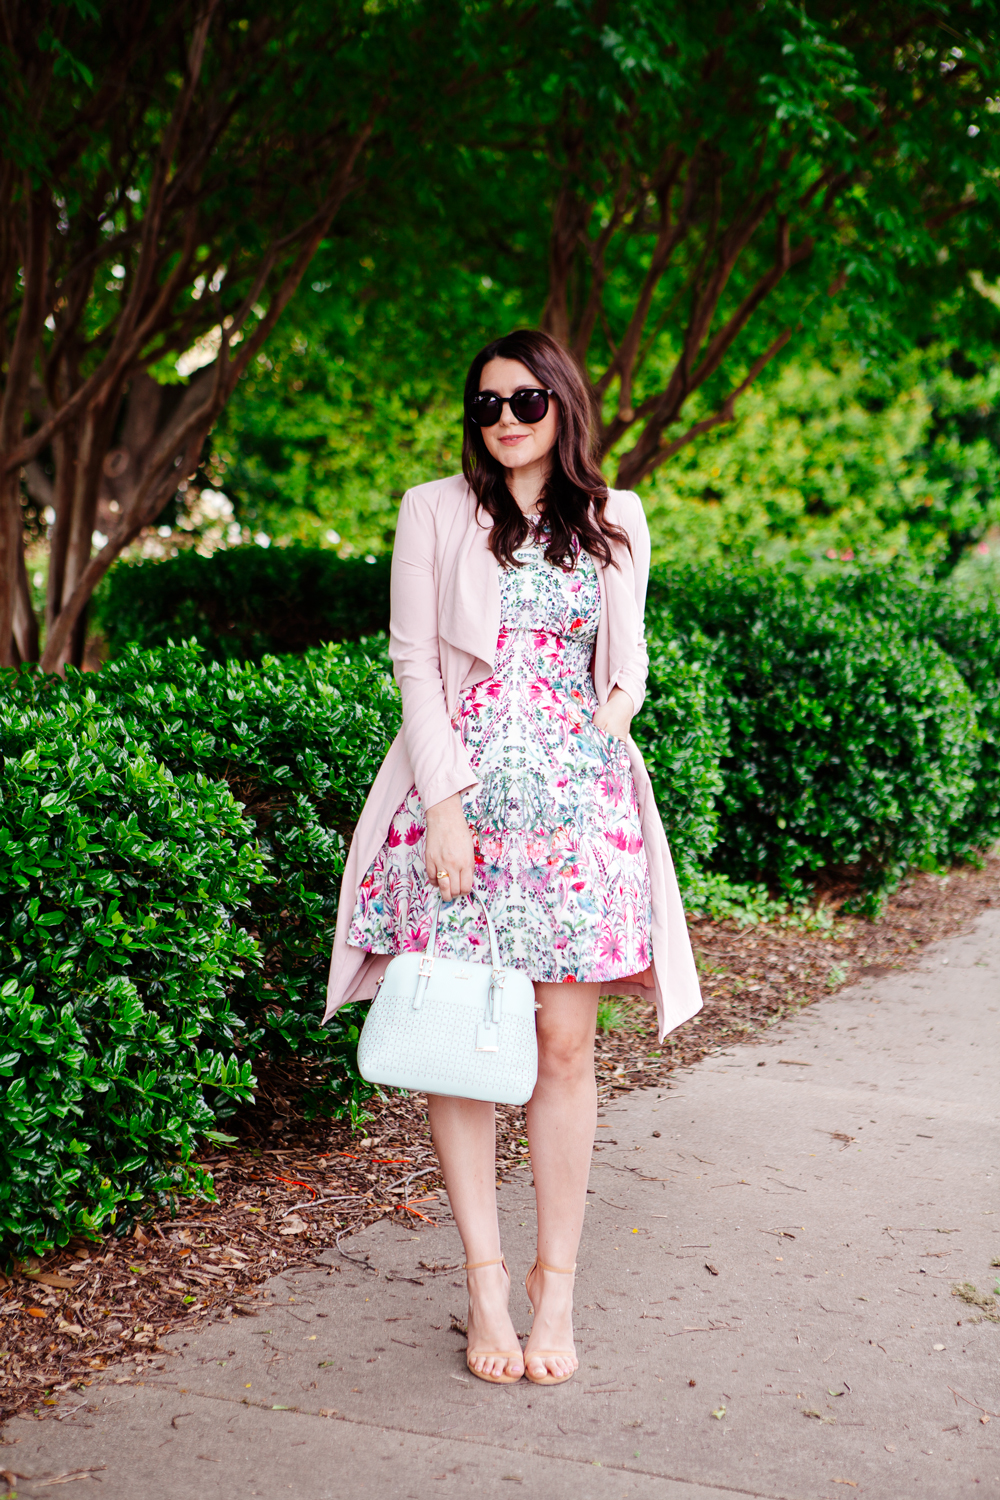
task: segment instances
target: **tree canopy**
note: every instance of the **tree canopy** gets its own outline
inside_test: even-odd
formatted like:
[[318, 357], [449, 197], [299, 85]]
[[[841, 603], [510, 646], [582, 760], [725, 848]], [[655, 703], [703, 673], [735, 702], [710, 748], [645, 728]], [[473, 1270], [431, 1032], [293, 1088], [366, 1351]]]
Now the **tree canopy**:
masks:
[[[330, 290], [320, 342], [329, 343], [332, 321], [363, 330], [367, 348], [357, 367], [399, 398], [383, 412], [429, 409], [456, 380], [475, 343], [518, 321], [539, 322], [575, 352], [591, 379], [602, 450], [623, 485], [635, 486], [695, 439], [732, 420], [738, 400], [782, 353], [804, 346], [833, 311], [855, 349], [896, 353], [942, 338], [980, 348], [996, 327], [997, 308], [985, 295], [1000, 275], [996, 234], [1000, 156], [997, 0], [876, 1], [864, 8], [770, 0], [745, 8], [710, 0], [696, 7], [654, 0], [568, 0], [541, 8], [522, 0], [403, 0], [389, 7], [347, 0], [317, 9], [297, 0], [193, 0], [175, 5], [12, 0], [3, 48], [7, 120], [0, 164], [3, 403], [0, 416], [0, 657], [38, 654], [21, 538], [22, 485], [53, 513], [45, 665], [78, 657], [85, 601], [116, 553], [168, 504], [205, 454], [204, 442], [239, 383], [246, 399], [273, 374], [274, 329], [309, 267], [307, 301]], [[95, 510], [102, 497], [116, 518], [104, 547], [91, 557]]]
[[[0, 56], [6, 84], [6, 128], [0, 169], [0, 352], [5, 374], [0, 426], [0, 659], [36, 656], [38, 638], [23, 566], [19, 478], [53, 511], [44, 665], [55, 666], [79, 653], [81, 616], [92, 589], [122, 547], [150, 522], [193, 471], [205, 439], [240, 375], [270, 334], [344, 201], [362, 182], [373, 136], [390, 155], [405, 126], [413, 137], [433, 127], [438, 94], [480, 81], [459, 6], [403, 1], [387, 9], [352, 0], [317, 7], [298, 0], [143, 0], [139, 3], [44, 0], [32, 5], [12, 0]], [[117, 519], [102, 551], [91, 557], [96, 505], [104, 493]], [[176, 359], [187, 350], [190, 361], [179, 384]]]
[[544, 326], [573, 350], [592, 375], [603, 450], [616, 454], [618, 483], [632, 487], [699, 434], [732, 418], [735, 401], [790, 341], [815, 328], [835, 299], [856, 337], [900, 349], [931, 333], [944, 310], [967, 330], [984, 309], [966, 282], [970, 271], [993, 278], [1000, 268], [997, 246], [1000, 58], [996, 5], [939, 3], [920, 7], [884, 0], [862, 7], [777, 0], [746, 7], [713, 1], [695, 6], [636, 0], [601, 6], [568, 0], [547, 13], [551, 47], [536, 48], [533, 86], [515, 96], [523, 109], [519, 137], [504, 165], [529, 183], [529, 199], [550, 204]]

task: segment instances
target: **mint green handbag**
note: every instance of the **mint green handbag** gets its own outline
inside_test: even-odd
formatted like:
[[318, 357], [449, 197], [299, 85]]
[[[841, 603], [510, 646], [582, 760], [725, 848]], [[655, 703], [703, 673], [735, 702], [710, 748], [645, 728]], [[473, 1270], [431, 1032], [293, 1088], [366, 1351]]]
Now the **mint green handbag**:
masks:
[[437, 931], [442, 902], [438, 898], [425, 953], [406, 953], [392, 958], [378, 987], [363, 1028], [358, 1047], [358, 1067], [368, 1082], [414, 1091], [520, 1105], [531, 1097], [537, 1076], [534, 985], [519, 969], [501, 967], [495, 932], [484, 901], [476, 894], [486, 918], [491, 958], [490, 964], [448, 959], [436, 956]]

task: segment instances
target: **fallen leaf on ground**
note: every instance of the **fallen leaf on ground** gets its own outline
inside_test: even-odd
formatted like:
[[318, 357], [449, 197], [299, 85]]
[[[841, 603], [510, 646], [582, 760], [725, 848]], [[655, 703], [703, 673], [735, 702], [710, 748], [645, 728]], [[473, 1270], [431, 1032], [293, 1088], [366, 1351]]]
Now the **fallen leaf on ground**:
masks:
[[721, 1405], [719, 1408], [712, 1411], [711, 1414], [714, 1418], [721, 1420], [726, 1414], [727, 1407]]
[[278, 1232], [283, 1236], [295, 1235], [307, 1232], [309, 1228], [305, 1221], [298, 1216], [293, 1214], [286, 1218]]

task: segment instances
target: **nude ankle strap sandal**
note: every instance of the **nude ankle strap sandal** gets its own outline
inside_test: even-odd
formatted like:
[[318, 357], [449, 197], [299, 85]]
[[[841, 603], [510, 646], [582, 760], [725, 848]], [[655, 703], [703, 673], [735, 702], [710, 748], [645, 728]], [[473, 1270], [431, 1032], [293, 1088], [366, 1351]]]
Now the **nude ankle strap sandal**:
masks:
[[[563, 1376], [550, 1375], [534, 1376], [528, 1368], [528, 1359], [544, 1359], [556, 1356], [563, 1356], [576, 1359], [575, 1350], [533, 1350], [525, 1359], [525, 1375], [530, 1382], [539, 1385], [554, 1385], [568, 1382], [577, 1371], [574, 1370]], [[552, 1266], [542, 1262], [536, 1257], [525, 1277], [525, 1288], [528, 1292], [528, 1280], [535, 1269], [561, 1274], [573, 1275], [577, 1265], [567, 1268]]]
[[[488, 1350], [467, 1348], [467, 1367], [474, 1376], [489, 1383], [517, 1383], [522, 1377], [523, 1371], [517, 1375], [509, 1374], [498, 1375], [483, 1373], [473, 1368], [471, 1361], [473, 1358], [490, 1357], [503, 1358], [508, 1361], [523, 1358], [519, 1344], [516, 1350]], [[466, 1263], [464, 1268], [468, 1271], [500, 1264], [507, 1275], [509, 1282], [509, 1272], [504, 1258], [502, 1255], [499, 1259], [475, 1263]]]

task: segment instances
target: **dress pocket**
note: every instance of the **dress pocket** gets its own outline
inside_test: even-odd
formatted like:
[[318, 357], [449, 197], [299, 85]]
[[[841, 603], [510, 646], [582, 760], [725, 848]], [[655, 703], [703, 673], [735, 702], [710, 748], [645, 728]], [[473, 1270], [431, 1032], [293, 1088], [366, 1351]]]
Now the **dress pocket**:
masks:
[[611, 761], [617, 761], [626, 750], [625, 742], [600, 726], [591, 718], [590, 723], [605, 756]]

